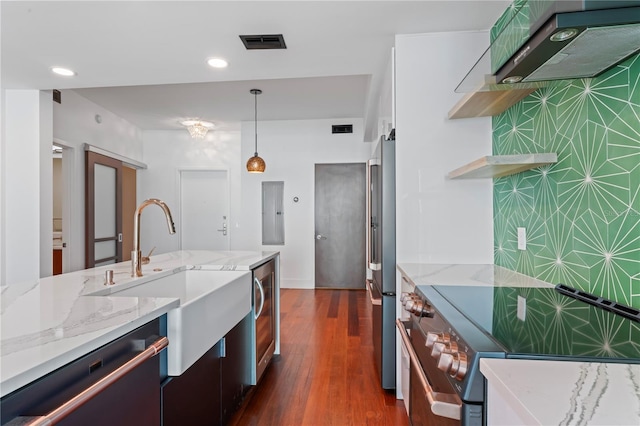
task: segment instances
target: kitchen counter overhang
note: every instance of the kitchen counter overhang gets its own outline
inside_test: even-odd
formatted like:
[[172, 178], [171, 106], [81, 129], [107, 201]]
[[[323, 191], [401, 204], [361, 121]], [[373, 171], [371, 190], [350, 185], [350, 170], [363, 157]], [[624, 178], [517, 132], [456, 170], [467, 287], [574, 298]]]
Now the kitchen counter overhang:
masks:
[[[12, 284], [1, 288], [0, 326], [2, 331], [0, 345], [0, 396], [4, 396], [141, 326], [179, 307], [180, 299], [173, 297], [125, 297], [110, 294], [195, 267], [215, 271], [226, 270], [247, 271], [277, 256], [279, 252], [223, 251], [178, 251], [151, 257], [151, 263], [143, 266], [144, 277], [131, 278], [130, 273], [130, 262], [126, 262], [44, 278], [32, 283]], [[105, 272], [109, 269], [113, 270], [115, 285], [105, 287]]]

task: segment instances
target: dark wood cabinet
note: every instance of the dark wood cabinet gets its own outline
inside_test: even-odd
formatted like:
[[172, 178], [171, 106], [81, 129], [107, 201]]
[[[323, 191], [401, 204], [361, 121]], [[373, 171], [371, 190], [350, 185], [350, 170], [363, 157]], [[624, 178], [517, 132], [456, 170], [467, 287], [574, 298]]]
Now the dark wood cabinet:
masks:
[[162, 407], [163, 426], [192, 425], [226, 425], [242, 403], [250, 384], [251, 362], [252, 352], [251, 329], [252, 313], [250, 313], [231, 330], [222, 339], [180, 376], [168, 377], [162, 385]]
[[220, 349], [223, 342], [219, 342], [213, 347], [180, 376], [167, 378], [162, 387], [163, 411], [163, 426], [202, 425], [213, 425], [218, 424], [221, 415], [220, 382]]
[[253, 320], [251, 311], [247, 316], [232, 329], [224, 338], [224, 348], [221, 360], [221, 424], [223, 425], [228, 423], [230, 419], [240, 406], [250, 386], [251, 381], [252, 345], [251, 324]]

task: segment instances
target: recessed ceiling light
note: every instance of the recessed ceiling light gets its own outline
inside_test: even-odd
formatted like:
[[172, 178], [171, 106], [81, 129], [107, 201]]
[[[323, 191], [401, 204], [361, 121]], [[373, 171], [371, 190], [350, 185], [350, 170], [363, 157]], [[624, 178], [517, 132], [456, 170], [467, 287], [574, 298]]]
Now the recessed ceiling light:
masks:
[[208, 65], [214, 68], [224, 68], [228, 66], [228, 62], [226, 60], [219, 58], [212, 58], [207, 60]]
[[77, 75], [76, 74], [73, 70], [61, 67], [52, 67], [51, 70], [54, 73], [59, 75], [68, 77]]

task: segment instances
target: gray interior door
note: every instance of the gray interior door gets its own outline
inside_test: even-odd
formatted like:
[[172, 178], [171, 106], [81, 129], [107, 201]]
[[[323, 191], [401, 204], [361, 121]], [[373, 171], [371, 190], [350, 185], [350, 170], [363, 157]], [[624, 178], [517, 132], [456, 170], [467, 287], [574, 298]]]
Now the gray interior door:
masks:
[[366, 167], [364, 163], [353, 164], [315, 164], [315, 288], [335, 288], [364, 289], [366, 276], [365, 265], [365, 211]]

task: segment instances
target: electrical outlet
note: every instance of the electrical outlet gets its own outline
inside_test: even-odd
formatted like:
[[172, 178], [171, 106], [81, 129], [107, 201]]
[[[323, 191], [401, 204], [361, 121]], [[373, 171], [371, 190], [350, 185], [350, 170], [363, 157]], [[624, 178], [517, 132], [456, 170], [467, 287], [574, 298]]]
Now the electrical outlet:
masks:
[[526, 299], [518, 294], [517, 301], [517, 318], [522, 321], [525, 321], [526, 313]]
[[518, 249], [521, 250], [526, 250], [526, 228], [522, 227], [518, 227], [517, 229], [518, 245]]

